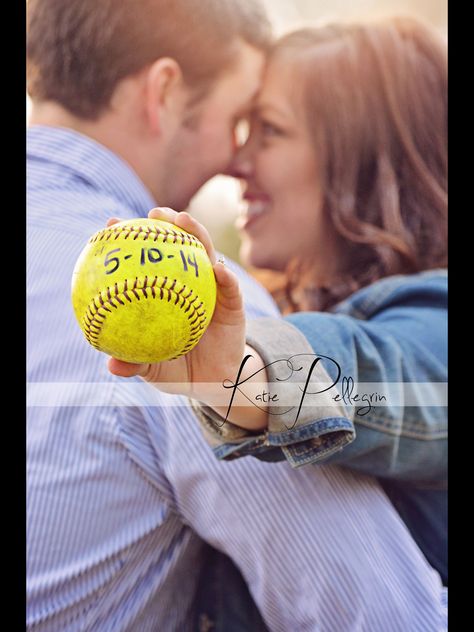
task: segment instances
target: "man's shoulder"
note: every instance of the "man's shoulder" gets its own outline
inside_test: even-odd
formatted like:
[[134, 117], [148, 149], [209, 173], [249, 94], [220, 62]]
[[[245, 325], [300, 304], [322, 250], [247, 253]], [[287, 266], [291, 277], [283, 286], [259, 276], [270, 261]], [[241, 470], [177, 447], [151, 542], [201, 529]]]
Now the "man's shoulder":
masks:
[[68, 232], [92, 233], [105, 226], [106, 221], [112, 216], [125, 218], [136, 217], [138, 207], [150, 208], [154, 205], [142, 183], [126, 163], [109, 149], [90, 138], [71, 129], [42, 126], [34, 126], [27, 131], [27, 192], [28, 226], [30, 231], [43, 228]]
[[87, 185], [71, 188], [57, 183], [52, 186], [45, 186], [39, 189], [28, 189], [27, 194], [27, 212], [28, 230], [31, 238], [39, 231], [49, 230], [57, 232], [75, 233], [83, 236], [85, 232], [87, 236], [104, 227], [110, 217], [128, 218], [133, 216], [130, 210], [110, 195], [98, 191]]

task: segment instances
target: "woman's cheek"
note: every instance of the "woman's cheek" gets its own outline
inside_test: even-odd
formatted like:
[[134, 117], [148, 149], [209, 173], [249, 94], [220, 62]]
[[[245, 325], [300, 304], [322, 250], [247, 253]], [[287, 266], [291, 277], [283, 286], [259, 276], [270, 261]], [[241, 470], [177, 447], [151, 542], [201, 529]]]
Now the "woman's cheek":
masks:
[[[275, 147], [268, 147], [260, 150], [255, 160], [255, 175], [262, 186], [274, 188], [278, 188], [285, 171], [285, 162], [288, 168], [288, 162], [282, 159], [281, 153], [275, 151]], [[265, 191], [269, 193], [271, 191]]]

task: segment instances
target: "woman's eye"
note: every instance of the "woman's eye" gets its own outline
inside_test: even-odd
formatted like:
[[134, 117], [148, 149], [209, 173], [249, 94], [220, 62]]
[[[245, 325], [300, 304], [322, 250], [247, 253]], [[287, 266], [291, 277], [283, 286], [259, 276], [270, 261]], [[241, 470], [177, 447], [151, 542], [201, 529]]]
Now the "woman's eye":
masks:
[[274, 125], [266, 121], [262, 121], [261, 124], [261, 130], [264, 137], [268, 137], [277, 136], [282, 134], [282, 130]]

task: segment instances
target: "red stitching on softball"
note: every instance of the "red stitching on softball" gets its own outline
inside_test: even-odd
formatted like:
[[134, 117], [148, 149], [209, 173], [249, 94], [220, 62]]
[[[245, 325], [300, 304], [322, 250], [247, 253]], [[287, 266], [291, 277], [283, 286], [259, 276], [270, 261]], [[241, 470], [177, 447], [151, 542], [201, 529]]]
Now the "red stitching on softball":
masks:
[[[158, 280], [157, 276], [153, 277], [153, 281], [150, 285], [148, 276], [144, 276], [143, 287], [138, 287], [138, 277], [136, 277], [132, 289], [128, 289], [128, 279], [124, 279], [124, 287], [122, 292], [119, 291], [118, 283], [113, 284], [113, 294], [109, 285], [103, 292], [108, 299], [104, 300], [102, 293], [92, 299], [91, 303], [87, 306], [83, 319], [84, 332], [86, 338], [92, 346], [99, 350], [98, 338], [106, 315], [99, 310], [103, 309], [112, 313], [105, 303], [110, 304], [117, 308], [113, 301], [117, 300], [121, 305], [126, 305], [119, 297], [124, 296], [131, 304], [132, 300], [126, 292], [131, 291], [139, 301], [140, 297], [137, 290], [142, 290], [144, 296], [148, 299], [147, 289], [151, 289], [152, 298], [156, 298], [155, 286]], [[161, 300], [165, 290], [168, 294], [168, 303], [174, 293], [176, 296], [175, 306], [181, 297], [184, 301], [178, 306], [181, 310], [187, 303], [186, 314], [192, 307], [192, 313], [187, 317], [190, 322], [190, 336], [183, 350], [171, 359], [175, 359], [188, 352], [200, 337], [200, 332], [205, 329], [206, 315], [206, 309], [199, 313], [204, 301], [201, 301], [198, 306], [193, 305], [198, 298], [197, 294], [191, 301], [187, 301], [193, 293], [192, 288], [187, 295], [182, 295], [183, 290], [188, 289], [184, 284], [178, 292], [174, 290], [177, 280], [172, 281], [171, 287], [165, 287], [169, 277], [165, 277], [159, 287]], [[98, 299], [99, 305], [95, 304]]]
[[155, 242], [159, 239], [164, 242], [169, 242], [174, 244], [178, 241], [183, 245], [192, 245], [198, 248], [205, 249], [202, 243], [193, 235], [189, 233], [182, 233], [172, 229], [164, 229], [157, 226], [148, 226], [144, 227], [138, 225], [124, 226], [117, 228], [113, 225], [96, 233], [89, 239], [89, 243], [93, 243], [97, 241], [105, 241], [113, 239], [115, 240], [122, 236], [127, 239], [133, 234], [133, 240], [139, 239], [146, 240], [152, 236]]

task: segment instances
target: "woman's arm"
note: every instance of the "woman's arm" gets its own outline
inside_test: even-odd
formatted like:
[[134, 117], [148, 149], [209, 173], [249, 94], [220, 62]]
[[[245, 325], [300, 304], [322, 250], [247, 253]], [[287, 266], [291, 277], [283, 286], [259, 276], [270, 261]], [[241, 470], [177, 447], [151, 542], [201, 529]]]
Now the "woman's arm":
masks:
[[[154, 209], [149, 216], [173, 222], [197, 236], [204, 244], [214, 265], [218, 289], [218, 298], [212, 322], [199, 344], [188, 355], [173, 361], [151, 365], [131, 365], [111, 358], [109, 367], [112, 372], [125, 377], [139, 375], [159, 388], [191, 397], [208, 439], [218, 458], [232, 458], [249, 454], [268, 460], [286, 459], [294, 466], [330, 460], [379, 476], [407, 479], [437, 480], [444, 476], [446, 461], [446, 409], [442, 405], [426, 406], [417, 383], [446, 382], [445, 341], [445, 278], [415, 275], [385, 279], [362, 291], [341, 305], [340, 312], [330, 313], [307, 312], [294, 314], [284, 319], [258, 319], [247, 323], [237, 277], [227, 267], [219, 265], [208, 232], [186, 213], [178, 214], [167, 209]], [[373, 401], [355, 400], [346, 385], [351, 381], [379, 385]], [[415, 385], [412, 402], [391, 397], [389, 384]], [[224, 389], [223, 384], [227, 379], [229, 385], [245, 382], [237, 388]], [[288, 406], [283, 406], [279, 392], [287, 397]], [[276, 394], [279, 401], [268, 398]], [[167, 389], [172, 381], [174, 390]]]
[[[407, 480], [438, 481], [446, 479], [447, 457], [447, 408], [446, 395], [447, 371], [447, 279], [443, 272], [385, 279], [348, 300], [338, 313], [297, 313], [285, 318], [286, 322], [304, 335], [316, 354], [336, 359], [342, 370], [337, 386], [345, 403], [347, 416], [353, 421], [357, 437], [344, 451], [331, 455], [328, 460], [334, 463], [343, 464], [376, 476]], [[334, 364], [326, 362], [327, 371], [334, 379], [336, 371]]]
[[[337, 383], [332, 390], [344, 402], [344, 415], [352, 422], [357, 438], [341, 450], [325, 453], [322, 447], [313, 444], [311, 440], [323, 434], [306, 418], [291, 431], [279, 426], [278, 409], [270, 405], [268, 409], [268, 433], [273, 436], [294, 435], [295, 440], [272, 450], [277, 443], [267, 440], [266, 450], [253, 445], [236, 448], [224, 437], [210, 443], [221, 458], [250, 454], [270, 460], [286, 459], [294, 466], [323, 461], [345, 465], [375, 476], [403, 480], [442, 481], [446, 479], [447, 458], [446, 355], [446, 309], [442, 305], [446, 291], [445, 279], [441, 276], [429, 280], [412, 278], [401, 281], [378, 305], [377, 311], [364, 320], [345, 313], [297, 313], [278, 322], [273, 319], [258, 319], [248, 323], [247, 341], [259, 352], [264, 364], [274, 361], [278, 352], [275, 341], [285, 333], [288, 347], [299, 350], [309, 343], [315, 357], [320, 357], [331, 380]], [[208, 407], [197, 411], [210, 436], [213, 426], [218, 429], [218, 419]], [[306, 397], [308, 406], [303, 412], [318, 418], [317, 404], [322, 395]], [[267, 369], [269, 388], [283, 375], [275, 365]], [[388, 278], [378, 289], [388, 286]]]

